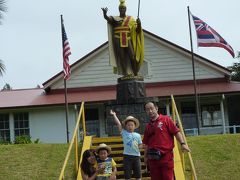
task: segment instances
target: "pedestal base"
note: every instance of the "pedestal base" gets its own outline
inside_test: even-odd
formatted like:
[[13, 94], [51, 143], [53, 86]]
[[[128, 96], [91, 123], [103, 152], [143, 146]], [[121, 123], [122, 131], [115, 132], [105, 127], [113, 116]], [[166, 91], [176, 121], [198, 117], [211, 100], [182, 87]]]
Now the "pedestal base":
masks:
[[117, 90], [117, 97], [116, 97], [118, 105], [119, 104], [125, 104], [136, 103], [140, 103], [145, 101], [146, 94], [145, 85], [143, 79], [144, 78], [135, 78], [137, 77], [129, 79], [124, 79], [120, 78], [118, 79]]
[[109, 101], [107, 105], [106, 103], [106, 132], [108, 135], [109, 136], [119, 136], [119, 133], [118, 128], [113, 119], [112, 115], [109, 113], [111, 109], [115, 111], [120, 121], [124, 120], [126, 117], [130, 115], [135, 117], [139, 120], [140, 126], [136, 131], [137, 132], [141, 134], [143, 134], [145, 129], [146, 124], [149, 122], [149, 119], [146, 114], [144, 108], [145, 102], [150, 101], [158, 102], [158, 98], [142, 98], [143, 102], [139, 103], [123, 104], [117, 104], [112, 101], [112, 102]]

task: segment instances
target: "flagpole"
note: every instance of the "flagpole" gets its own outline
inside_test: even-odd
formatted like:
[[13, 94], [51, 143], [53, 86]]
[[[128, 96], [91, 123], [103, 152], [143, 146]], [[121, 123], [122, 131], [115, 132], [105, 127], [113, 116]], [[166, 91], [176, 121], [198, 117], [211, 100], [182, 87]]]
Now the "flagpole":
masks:
[[[65, 101], [65, 106], [66, 122], [66, 131], [67, 139], [67, 143], [69, 143], [69, 128], [68, 123], [69, 125], [68, 120], [69, 115], [68, 106], [67, 93], [67, 89], [66, 80], [64, 76], [65, 76], [63, 72], [64, 83]], [[63, 18], [61, 14], [61, 30], [63, 31]], [[64, 42], [62, 42], [62, 46], [64, 47]], [[63, 36], [63, 33], [64, 32], [61, 33], [62, 35]], [[62, 37], [62, 39], [64, 38]]]
[[192, 65], [193, 75], [194, 87], [195, 101], [196, 105], [195, 103], [196, 111], [196, 124], [197, 122], [198, 135], [200, 135], [200, 125], [199, 127], [200, 122], [199, 122], [200, 120], [199, 105], [197, 92], [196, 83], [195, 69], [194, 54], [193, 50], [192, 35], [191, 26], [190, 17], [190, 13], [189, 6], [187, 6], [188, 12], [188, 16], [189, 28], [190, 36], [191, 52]]
[[64, 82], [65, 96], [65, 106], [66, 120], [66, 127], [67, 139], [67, 143], [69, 143], [69, 130], [68, 123], [69, 125], [68, 121], [69, 113], [68, 108], [67, 93], [67, 89], [66, 80], [64, 77]]
[[138, 2], [138, 11], [137, 18], [139, 18], [140, 5], [140, 0]]

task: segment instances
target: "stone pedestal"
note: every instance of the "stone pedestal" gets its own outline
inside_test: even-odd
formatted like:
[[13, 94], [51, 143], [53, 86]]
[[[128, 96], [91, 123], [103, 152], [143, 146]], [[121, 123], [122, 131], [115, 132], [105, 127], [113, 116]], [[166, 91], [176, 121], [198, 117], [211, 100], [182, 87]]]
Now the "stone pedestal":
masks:
[[140, 126], [137, 130], [136, 128], [136, 132], [140, 132], [138, 133], [143, 134], [145, 127], [146, 123], [148, 122], [148, 118], [146, 116], [144, 109], [144, 105], [143, 103], [131, 104], [124, 104], [126, 105], [120, 104], [114, 104], [111, 102], [110, 104], [106, 105], [106, 112], [109, 112], [107, 113], [106, 122], [106, 132], [108, 135], [109, 136], [120, 136], [119, 131], [114, 121], [112, 116], [109, 113], [111, 109], [115, 111], [120, 121], [124, 120], [126, 117], [130, 115], [135, 117], [139, 120], [140, 124]]
[[117, 90], [117, 97], [116, 97], [118, 105], [119, 104], [124, 104], [137, 103], [141, 103], [145, 101], [146, 94], [145, 85], [142, 77], [131, 77], [133, 78], [129, 78], [123, 79], [125, 78], [120, 78], [118, 79]]
[[127, 116], [131, 115], [135, 117], [139, 120], [140, 124], [140, 127], [135, 131], [141, 133], [139, 134], [143, 134], [146, 124], [149, 120], [146, 115], [144, 108], [144, 106], [145, 102], [150, 101], [157, 101], [157, 99], [155, 98], [147, 98], [146, 95], [145, 85], [142, 77], [132, 77], [128, 78], [124, 77], [125, 78], [120, 78], [118, 79], [117, 90], [117, 96], [115, 101], [109, 101], [106, 105], [105, 103], [106, 113], [106, 133], [110, 136], [119, 136], [119, 132], [117, 127], [115, 123], [114, 122], [113, 118], [109, 113], [111, 109], [115, 111], [120, 121], [124, 120]]
[[159, 100], [156, 98], [146, 98], [145, 96], [144, 100], [146, 100], [143, 102], [127, 104], [117, 104], [116, 101], [109, 101], [108, 104], [105, 105], [106, 111], [106, 132], [108, 135], [109, 136], [118, 136], [120, 135], [117, 127], [114, 121], [112, 116], [109, 113], [111, 109], [115, 111], [120, 121], [124, 120], [126, 117], [130, 115], [135, 117], [139, 120], [140, 126], [139, 128], [135, 130], [137, 132], [141, 134], [143, 134], [145, 129], [146, 124], [149, 122], [149, 118], [147, 116], [145, 112], [144, 107], [146, 101], [153, 101], [157, 102]]

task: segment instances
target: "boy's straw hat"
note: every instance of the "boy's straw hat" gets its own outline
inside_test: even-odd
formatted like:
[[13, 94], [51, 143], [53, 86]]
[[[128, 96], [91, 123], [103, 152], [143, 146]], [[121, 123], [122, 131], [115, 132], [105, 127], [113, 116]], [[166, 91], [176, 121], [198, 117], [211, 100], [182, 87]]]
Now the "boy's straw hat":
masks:
[[103, 143], [99, 144], [100, 145], [96, 148], [96, 152], [99, 153], [99, 150], [104, 149], [108, 151], [108, 154], [112, 153], [111, 152], [111, 147], [108, 146], [104, 143]]
[[135, 128], [136, 130], [139, 126], [139, 120], [132, 116], [128, 116], [127, 118], [126, 116], [126, 119], [122, 121], [123, 126], [125, 127], [127, 122], [129, 121], [133, 121], [135, 124]]

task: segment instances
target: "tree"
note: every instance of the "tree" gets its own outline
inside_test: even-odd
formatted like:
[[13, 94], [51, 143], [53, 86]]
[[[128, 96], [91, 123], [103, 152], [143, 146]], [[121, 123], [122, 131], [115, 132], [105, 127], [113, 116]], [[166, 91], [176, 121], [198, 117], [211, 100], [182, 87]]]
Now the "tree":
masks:
[[4, 65], [2, 60], [0, 60], [0, 76], [4, 75], [3, 74], [4, 71], [5, 73], [5, 65]]
[[233, 65], [227, 68], [230, 69], [232, 71], [231, 76], [231, 80], [236, 81], [240, 81], [240, 52], [239, 51], [237, 58], [239, 61], [239, 62], [233, 63]]
[[[3, 19], [3, 12], [6, 12], [7, 11], [6, 2], [5, 0], [0, 0], [0, 19]], [[0, 22], [1, 24], [1, 20]]]
[[[3, 14], [4, 11], [5, 13], [7, 9], [5, 5], [6, 4], [5, 0], [0, 0], [0, 19], [4, 18], [3, 17], [2, 13]], [[5, 67], [2, 60], [0, 60], [0, 76], [4, 75], [3, 74], [4, 71], [5, 73]], [[0, 23], [1, 25], [1, 20]]]
[[12, 90], [12, 86], [11, 88], [10, 84], [7, 83], [3, 86], [2, 91]]

